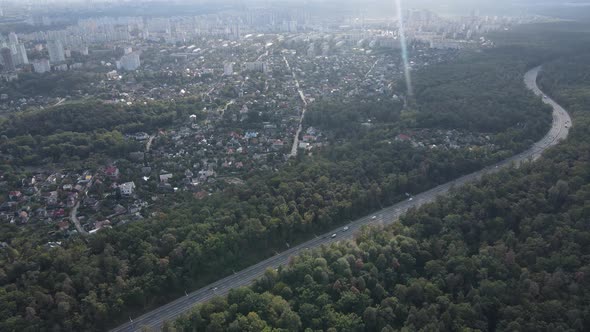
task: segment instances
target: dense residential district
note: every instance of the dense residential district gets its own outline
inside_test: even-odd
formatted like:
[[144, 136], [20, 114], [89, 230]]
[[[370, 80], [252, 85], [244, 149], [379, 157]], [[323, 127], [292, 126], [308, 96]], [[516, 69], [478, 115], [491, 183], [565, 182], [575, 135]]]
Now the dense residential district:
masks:
[[[340, 143], [304, 121], [305, 111], [323, 100], [371, 100], [391, 98], [401, 103], [408, 97], [401, 80], [404, 73], [399, 32], [395, 26], [387, 22], [354, 20], [345, 25], [318, 23], [308, 16], [285, 15], [290, 20], [276, 21], [271, 13], [254, 11], [242, 14], [168, 18], [110, 17], [81, 19], [60, 29], [43, 28], [53, 24], [46, 16], [34, 21], [38, 31], [0, 36], [3, 87], [0, 96], [0, 109], [11, 116], [27, 110], [65, 107], [79, 101], [93, 99], [125, 108], [197, 99], [199, 108], [193, 109], [178, 120], [149, 132], [124, 132], [124, 138], [133, 148], [124, 158], [105, 160], [93, 167], [72, 163], [73, 168], [58, 168], [51, 162], [25, 168], [27, 177], [14, 181], [1, 177], [0, 187], [8, 193], [0, 205], [0, 220], [16, 224], [43, 223], [53, 226], [54, 240], [47, 246], [58, 246], [61, 239], [79, 233], [92, 234], [103, 228], [137, 221], [157, 214], [159, 206], [176, 195], [189, 194], [200, 200], [228, 186], [240, 186], [254, 170], [272, 172], [299, 153], [313, 154], [327, 145]], [[495, 17], [474, 15], [452, 19], [442, 18], [426, 10], [408, 10], [405, 16], [407, 28], [405, 37], [411, 50], [408, 65], [414, 70], [453, 59], [460, 49], [490, 48], [494, 45], [485, 37], [488, 32], [510, 29], [518, 24], [544, 21], [538, 17]], [[486, 135], [457, 130], [424, 130], [402, 132], [391, 140], [407, 142], [417, 149], [469, 149], [481, 147], [494, 151], [494, 145]], [[0, 151], [0, 158], [4, 164], [11, 164], [13, 156], [7, 151]], [[365, 126], [371, 127], [371, 119], [366, 119]], [[74, 88], [60, 90], [64, 85]]]

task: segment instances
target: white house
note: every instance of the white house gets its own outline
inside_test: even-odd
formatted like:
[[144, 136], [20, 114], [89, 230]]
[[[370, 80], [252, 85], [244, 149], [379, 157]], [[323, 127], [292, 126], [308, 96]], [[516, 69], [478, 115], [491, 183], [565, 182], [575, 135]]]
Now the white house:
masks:
[[136, 187], [134, 183], [135, 182], [128, 182], [120, 185], [119, 186], [120, 191], [122, 196], [129, 196], [133, 195], [134, 191], [134, 190]]

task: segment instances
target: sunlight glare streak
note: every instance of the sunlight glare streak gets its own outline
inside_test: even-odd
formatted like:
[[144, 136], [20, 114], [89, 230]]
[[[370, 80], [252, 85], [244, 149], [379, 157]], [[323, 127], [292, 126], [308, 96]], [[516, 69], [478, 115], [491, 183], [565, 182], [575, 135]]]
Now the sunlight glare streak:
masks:
[[398, 23], [399, 35], [401, 45], [402, 57], [404, 69], [404, 73], [407, 87], [407, 91], [408, 97], [412, 97], [413, 93], [411, 80], [410, 67], [408, 57], [407, 44], [405, 34], [404, 24], [403, 22], [402, 11], [401, 0], [395, 0], [396, 4], [397, 19]]

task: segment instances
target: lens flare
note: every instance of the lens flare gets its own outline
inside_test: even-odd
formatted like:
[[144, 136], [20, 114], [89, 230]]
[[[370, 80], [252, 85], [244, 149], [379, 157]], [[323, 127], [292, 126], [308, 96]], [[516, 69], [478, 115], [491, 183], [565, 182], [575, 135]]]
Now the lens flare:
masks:
[[406, 82], [407, 90], [408, 97], [411, 97], [413, 94], [411, 79], [410, 66], [408, 58], [408, 54], [407, 45], [403, 20], [401, 0], [395, 0], [396, 4], [397, 19], [398, 23], [399, 37], [401, 45], [402, 57], [404, 69], [404, 73]]

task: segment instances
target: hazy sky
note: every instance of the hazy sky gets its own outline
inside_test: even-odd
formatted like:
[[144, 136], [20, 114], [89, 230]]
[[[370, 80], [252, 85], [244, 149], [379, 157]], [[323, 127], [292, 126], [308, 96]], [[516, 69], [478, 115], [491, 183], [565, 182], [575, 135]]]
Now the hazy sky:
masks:
[[[504, 5], [507, 3], [517, 3], [540, 4], [570, 3], [589, 2], [582, 0], [402, 0], [402, 3], [409, 6], [427, 4], [436, 6], [439, 5], [445, 6], [466, 5]], [[245, 3], [277, 3], [284, 2], [301, 3], [305, 2], [310, 3], [337, 3], [342, 4], [346, 3], [350, 4], [357, 3], [380, 3], [384, 5], [393, 3], [395, 0], [172, 0], [168, 2], [200, 3]], [[33, 3], [37, 4], [50, 3], [75, 3], [98, 3], [102, 2], [121, 3], [146, 2], [166, 2], [162, 0], [74, 0], [2, 0], [0, 3]]]
[[[134, 4], [149, 2], [157, 2], [172, 6], [174, 3], [193, 4], [197, 5], [205, 3], [210, 4], [234, 4], [248, 6], [264, 5], [279, 6], [285, 3], [297, 6], [306, 6], [312, 10], [316, 8], [320, 9], [333, 8], [337, 10], [361, 10], [368, 15], [380, 14], [385, 15], [391, 14], [395, 5], [395, 0], [166, 0], [35, 0], [0, 0], [0, 3], [17, 3], [21, 5], [28, 3], [36, 4], [36, 8], [52, 8], [51, 3], [102, 3], [107, 2], [115, 4], [123, 4], [128, 7], [133, 7]], [[575, 11], [574, 3], [590, 3], [590, 0], [402, 0], [402, 8], [428, 8], [440, 14], [459, 15], [467, 14], [477, 9], [483, 15], [520, 14], [538, 13], [544, 11], [550, 13], [549, 7], [569, 7]]]

